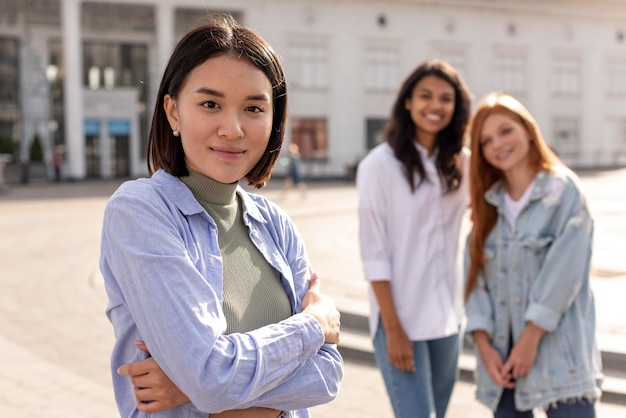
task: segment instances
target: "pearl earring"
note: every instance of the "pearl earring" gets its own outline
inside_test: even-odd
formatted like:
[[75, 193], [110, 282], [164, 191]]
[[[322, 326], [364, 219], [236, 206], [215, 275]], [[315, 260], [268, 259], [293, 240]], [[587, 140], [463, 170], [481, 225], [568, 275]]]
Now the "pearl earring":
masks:
[[180, 135], [179, 131], [177, 130], [173, 130], [173, 134], [175, 137], [179, 137]]

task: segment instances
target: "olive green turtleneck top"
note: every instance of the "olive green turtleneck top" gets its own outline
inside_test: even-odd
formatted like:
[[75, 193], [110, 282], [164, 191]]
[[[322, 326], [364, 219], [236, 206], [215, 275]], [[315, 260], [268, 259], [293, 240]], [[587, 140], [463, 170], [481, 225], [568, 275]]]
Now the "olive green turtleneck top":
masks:
[[190, 169], [190, 175], [179, 178], [189, 187], [194, 196], [215, 222], [218, 230], [218, 241], [223, 261], [223, 308], [227, 324], [226, 334], [250, 331], [269, 324], [278, 322], [291, 316], [291, 306], [286, 293], [281, 283], [279, 272], [270, 265], [250, 239], [248, 228], [243, 224], [243, 208], [236, 191], [238, 183], [228, 184], [219, 183]]

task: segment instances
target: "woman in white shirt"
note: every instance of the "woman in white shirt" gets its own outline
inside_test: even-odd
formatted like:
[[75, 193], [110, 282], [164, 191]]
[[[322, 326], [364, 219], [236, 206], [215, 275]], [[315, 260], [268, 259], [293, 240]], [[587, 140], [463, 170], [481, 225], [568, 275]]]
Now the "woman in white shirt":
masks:
[[456, 70], [444, 61], [432, 60], [421, 64], [405, 80], [396, 99], [384, 133], [385, 141], [372, 150], [358, 166], [357, 185], [359, 197], [359, 226], [361, 255], [365, 277], [370, 283], [370, 329], [374, 343], [375, 355], [396, 417], [444, 417], [458, 372], [459, 334], [462, 316], [461, 278], [458, 260], [461, 225], [468, 206], [468, 191], [465, 173], [469, 154], [463, 146], [464, 131], [470, 115], [471, 93]]

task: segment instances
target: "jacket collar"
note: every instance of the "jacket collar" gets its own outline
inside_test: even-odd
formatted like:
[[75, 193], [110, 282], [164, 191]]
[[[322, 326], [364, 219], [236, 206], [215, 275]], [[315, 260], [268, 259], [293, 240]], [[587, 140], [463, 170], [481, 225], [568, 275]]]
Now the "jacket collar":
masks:
[[[532, 192], [530, 197], [530, 201], [539, 200], [549, 195], [550, 191], [550, 187], [549, 189], [551, 174], [543, 170], [540, 170], [537, 175], [534, 183]], [[505, 187], [504, 180], [499, 180], [490, 187], [484, 195], [487, 202], [496, 207], [501, 207], [504, 201], [504, 197], [507, 192]]]
[[[162, 191], [178, 208], [185, 216], [207, 213], [195, 198], [189, 188], [178, 178], [160, 169], [153, 174], [152, 179], [161, 186]], [[249, 225], [248, 217], [262, 223], [266, 223], [265, 219], [262, 215], [257, 205], [251, 198], [247, 192], [239, 185], [236, 191], [241, 200], [243, 208], [244, 225]]]

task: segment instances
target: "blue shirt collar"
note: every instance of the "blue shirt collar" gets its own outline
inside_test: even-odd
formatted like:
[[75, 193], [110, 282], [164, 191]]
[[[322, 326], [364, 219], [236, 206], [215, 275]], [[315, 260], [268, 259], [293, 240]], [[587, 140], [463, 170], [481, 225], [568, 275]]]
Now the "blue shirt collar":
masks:
[[[152, 179], [163, 187], [162, 192], [168, 195], [183, 214], [187, 216], [205, 213], [205, 210], [195, 198], [189, 188], [178, 178], [160, 169], [153, 174]], [[257, 205], [251, 199], [241, 186], [238, 186], [236, 192], [242, 201], [244, 224], [248, 225], [248, 217], [249, 217], [261, 223], [266, 223], [266, 219], [262, 215]]]

